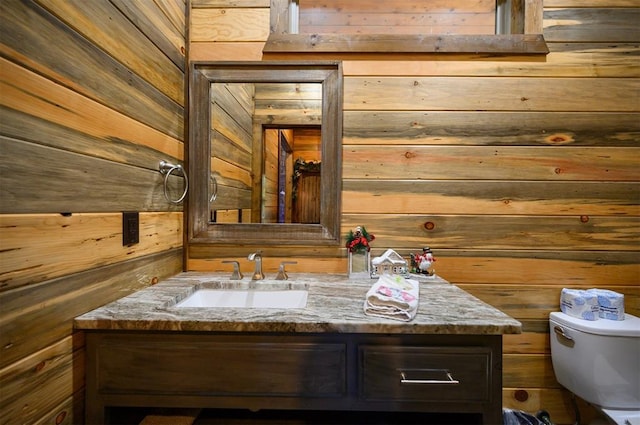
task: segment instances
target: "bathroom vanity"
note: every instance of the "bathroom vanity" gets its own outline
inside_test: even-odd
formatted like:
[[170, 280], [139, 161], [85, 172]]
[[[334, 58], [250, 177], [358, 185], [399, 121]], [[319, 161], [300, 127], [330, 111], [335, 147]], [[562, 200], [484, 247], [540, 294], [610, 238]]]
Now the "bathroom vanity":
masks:
[[85, 331], [87, 352], [86, 401], [86, 423], [108, 423], [109, 408], [125, 406], [298, 410], [477, 413], [478, 421], [487, 424], [502, 423], [502, 334], [521, 332], [519, 322], [438, 277], [420, 283], [420, 304], [415, 320], [405, 322], [368, 316], [363, 313], [364, 297], [374, 280], [353, 281], [338, 275], [295, 275], [287, 282], [261, 281], [243, 285], [305, 285], [308, 291], [306, 308], [181, 308], [176, 305], [200, 287], [238, 285], [236, 281], [206, 273], [184, 273], [76, 318], [75, 327]]

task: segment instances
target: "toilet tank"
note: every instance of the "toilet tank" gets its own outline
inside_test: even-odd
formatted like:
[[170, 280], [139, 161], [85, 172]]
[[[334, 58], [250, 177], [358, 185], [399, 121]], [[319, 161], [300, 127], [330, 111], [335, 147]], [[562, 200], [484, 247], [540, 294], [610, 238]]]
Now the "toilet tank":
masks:
[[601, 320], [589, 321], [573, 317], [560, 312], [552, 312], [550, 316], [550, 332], [553, 369], [558, 382], [573, 393], [586, 401], [603, 408], [622, 409], [637, 409], [640, 404], [640, 318], [626, 313], [624, 321]]

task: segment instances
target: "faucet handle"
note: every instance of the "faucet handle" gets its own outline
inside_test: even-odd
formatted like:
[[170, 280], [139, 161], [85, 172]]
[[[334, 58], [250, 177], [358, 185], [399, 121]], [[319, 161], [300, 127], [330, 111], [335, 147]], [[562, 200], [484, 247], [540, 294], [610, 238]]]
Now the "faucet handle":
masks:
[[279, 269], [276, 278], [276, 280], [287, 280], [288, 276], [285, 269], [285, 265], [288, 264], [297, 264], [297, 261], [284, 261], [280, 263]]
[[229, 263], [233, 264], [233, 270], [234, 268], [232, 275], [230, 279], [233, 280], [240, 280], [244, 277], [240, 271], [239, 263], [238, 261], [224, 260], [226, 261], [222, 261], [222, 263]]
[[260, 250], [255, 251], [257, 252], [250, 253], [247, 257], [248, 260], [253, 261], [260, 259], [262, 256], [262, 251]]

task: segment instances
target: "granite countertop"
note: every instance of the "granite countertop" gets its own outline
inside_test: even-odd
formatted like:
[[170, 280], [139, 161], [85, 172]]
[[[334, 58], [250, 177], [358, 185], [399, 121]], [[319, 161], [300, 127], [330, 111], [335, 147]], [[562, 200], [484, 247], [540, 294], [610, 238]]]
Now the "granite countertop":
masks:
[[[365, 315], [363, 306], [366, 294], [375, 279], [349, 280], [346, 275], [304, 274], [291, 273], [287, 281], [266, 280], [253, 282], [247, 276], [241, 281], [229, 281], [229, 275], [200, 272], [185, 272], [89, 312], [75, 319], [75, 328], [88, 330], [178, 331], [261, 332], [321, 333], [325, 332], [348, 333], [445, 334], [477, 334], [488, 335], [521, 333], [521, 323], [438, 276], [420, 279], [420, 300], [417, 314], [413, 320], [407, 322]], [[176, 304], [200, 287], [235, 285], [308, 285], [308, 299], [306, 308], [296, 309], [255, 308], [251, 309], [233, 308], [175, 308]]]

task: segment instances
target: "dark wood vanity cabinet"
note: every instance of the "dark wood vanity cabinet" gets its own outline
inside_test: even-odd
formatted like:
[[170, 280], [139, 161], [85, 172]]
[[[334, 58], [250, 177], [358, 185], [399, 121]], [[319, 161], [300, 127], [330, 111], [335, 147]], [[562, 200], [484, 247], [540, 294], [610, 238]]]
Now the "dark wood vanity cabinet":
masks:
[[443, 402], [466, 402], [485, 403], [490, 401], [491, 350], [478, 347], [383, 346], [365, 345], [360, 348], [360, 357], [359, 372], [361, 377], [359, 389], [359, 397], [367, 401], [380, 402], [392, 401], [401, 402], [422, 402], [426, 401]]
[[88, 424], [108, 423], [109, 408], [127, 406], [300, 410], [477, 413], [483, 424], [502, 423], [501, 406], [502, 366], [501, 335], [313, 334], [86, 331], [87, 350], [86, 417]]

